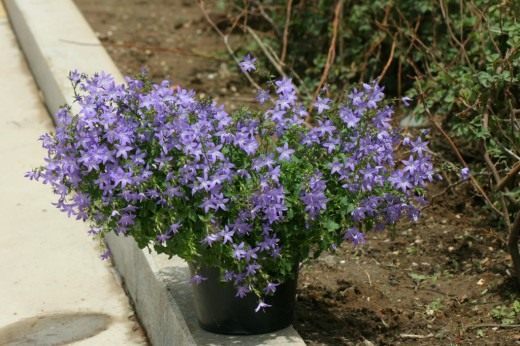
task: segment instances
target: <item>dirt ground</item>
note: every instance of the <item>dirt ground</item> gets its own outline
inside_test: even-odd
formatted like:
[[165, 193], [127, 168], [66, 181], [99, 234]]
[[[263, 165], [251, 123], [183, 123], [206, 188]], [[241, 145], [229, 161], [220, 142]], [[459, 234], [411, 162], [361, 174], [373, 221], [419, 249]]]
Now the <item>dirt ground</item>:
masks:
[[[487, 219], [478, 200], [471, 198], [466, 186], [462, 185], [438, 198], [427, 208], [418, 224], [402, 223], [398, 227], [392, 240], [388, 232], [369, 234], [366, 246], [356, 249], [346, 244], [334, 254], [326, 254], [305, 266], [300, 275], [295, 327], [309, 345], [509, 345], [520, 344], [520, 329], [517, 325], [504, 328], [491, 314], [491, 310], [501, 305], [510, 306], [519, 296], [511, 278], [510, 260], [505, 248], [505, 234], [494, 227], [494, 221]], [[230, 62], [221, 38], [212, 31], [201, 14], [196, 1], [184, 0], [127, 0], [123, 2], [115, 0], [75, 0], [85, 16], [122, 72], [131, 76], [145, 67], [156, 82], [166, 78], [177, 84], [214, 95], [230, 109], [237, 103], [246, 104], [253, 101], [251, 89]], [[241, 37], [233, 36], [230, 42], [235, 48], [241, 41]], [[433, 195], [442, 190], [442, 186], [431, 187]]]

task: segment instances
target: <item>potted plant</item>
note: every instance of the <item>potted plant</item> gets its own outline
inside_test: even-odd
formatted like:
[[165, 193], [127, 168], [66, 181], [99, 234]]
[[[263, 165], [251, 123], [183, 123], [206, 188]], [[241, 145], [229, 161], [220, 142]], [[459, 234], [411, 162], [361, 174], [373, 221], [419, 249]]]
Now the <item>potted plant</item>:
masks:
[[[378, 84], [364, 84], [336, 102], [321, 95], [313, 105], [310, 114], [298, 99], [295, 87], [287, 77], [273, 82], [268, 90], [261, 90], [257, 98], [261, 106], [255, 110], [244, 108], [231, 114], [210, 99], [198, 98], [193, 91], [170, 87], [169, 83], [153, 84], [144, 78], [127, 79], [125, 85], [117, 85], [109, 74], [99, 73], [90, 77], [72, 71], [70, 78], [75, 89], [76, 114], [68, 106], [56, 113], [57, 123], [55, 134], [44, 134], [40, 139], [48, 153], [45, 165], [28, 173], [28, 177], [50, 184], [58, 197], [56, 205], [59, 209], [91, 224], [90, 234], [101, 241], [108, 232], [133, 237], [140, 248], [152, 248], [159, 253], [180, 256], [190, 264], [199, 320], [203, 328], [219, 333], [248, 334], [268, 332], [288, 326], [292, 321], [298, 268], [301, 263], [325, 250], [333, 250], [347, 239], [355, 245], [364, 243], [364, 232], [393, 225], [404, 215], [416, 220], [422, 203], [425, 184], [433, 179], [433, 170], [424, 140], [404, 137], [391, 127], [392, 109]], [[253, 69], [254, 65], [246, 60], [242, 68]], [[107, 249], [101, 258], [110, 256]]]

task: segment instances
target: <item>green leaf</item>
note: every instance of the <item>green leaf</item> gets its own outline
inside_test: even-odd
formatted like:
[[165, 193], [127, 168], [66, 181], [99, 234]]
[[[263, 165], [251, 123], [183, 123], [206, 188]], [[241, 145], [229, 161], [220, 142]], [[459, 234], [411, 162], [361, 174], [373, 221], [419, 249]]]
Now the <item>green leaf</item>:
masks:
[[419, 283], [429, 278], [428, 277], [428, 276], [422, 274], [412, 273], [407, 274], [415, 281], [418, 283]]
[[340, 225], [334, 221], [330, 219], [329, 218], [326, 222], [326, 228], [329, 232], [333, 232], [340, 228]]

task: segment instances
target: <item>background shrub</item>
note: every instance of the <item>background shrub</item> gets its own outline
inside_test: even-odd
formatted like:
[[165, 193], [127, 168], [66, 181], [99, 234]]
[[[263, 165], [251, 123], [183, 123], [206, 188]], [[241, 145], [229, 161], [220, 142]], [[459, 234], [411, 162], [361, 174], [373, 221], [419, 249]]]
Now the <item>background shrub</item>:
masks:
[[[301, 92], [312, 98], [318, 93], [312, 89], [323, 79], [328, 82], [328, 91], [333, 96], [340, 97], [343, 89], [356, 82], [378, 79], [385, 87], [388, 95], [398, 97], [408, 96], [414, 100], [413, 112], [419, 123], [436, 128], [437, 140], [433, 148], [449, 168], [470, 167], [472, 185], [495, 219], [494, 223], [510, 232], [510, 251], [517, 252], [519, 216], [515, 233], [513, 219], [520, 206], [520, 188], [517, 177], [520, 167], [520, 2], [512, 0], [377, 0], [373, 1], [351, 0], [248, 0], [220, 1], [234, 28], [240, 28], [251, 37], [245, 50], [252, 51], [274, 75], [282, 70], [297, 81]], [[520, 271], [520, 255], [516, 263]]]

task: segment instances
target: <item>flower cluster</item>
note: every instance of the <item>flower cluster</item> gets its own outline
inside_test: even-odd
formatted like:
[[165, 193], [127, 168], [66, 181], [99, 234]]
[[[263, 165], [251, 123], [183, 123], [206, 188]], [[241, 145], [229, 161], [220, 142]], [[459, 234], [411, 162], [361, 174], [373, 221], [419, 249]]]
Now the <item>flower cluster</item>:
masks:
[[[212, 100], [198, 98], [193, 91], [170, 87], [170, 83], [152, 84], [144, 78], [127, 79], [125, 85], [117, 85], [111, 76], [101, 73], [89, 77], [72, 71], [70, 77], [75, 89], [75, 99], [79, 113], [65, 107], [57, 113], [56, 134], [45, 134], [40, 139], [48, 154], [45, 165], [28, 173], [29, 177], [51, 185], [58, 198], [56, 205], [59, 209], [91, 224], [90, 234], [100, 240], [109, 232], [132, 236], [140, 247], [153, 247], [157, 252], [180, 256], [198, 267], [208, 265], [221, 267], [224, 280], [235, 283], [237, 298], [253, 293], [260, 297], [258, 310], [268, 306], [263, 297], [274, 293], [280, 283], [295, 273], [298, 264], [310, 256], [349, 240], [357, 246], [365, 241], [364, 232], [394, 224], [403, 216], [417, 220], [425, 184], [434, 178], [426, 141], [401, 136], [391, 128], [392, 108], [385, 102], [382, 88], [373, 82], [353, 91], [341, 102], [334, 102], [324, 96], [319, 97], [309, 112], [299, 100], [292, 80], [285, 78], [274, 82], [269, 90], [259, 91], [258, 102], [269, 106], [257, 111], [242, 110], [230, 115]], [[241, 66], [246, 71], [254, 70], [254, 59], [250, 57]], [[206, 279], [197, 273], [191, 281], [201, 283]], [[398, 160], [396, 153], [397, 146], [406, 159]]]

